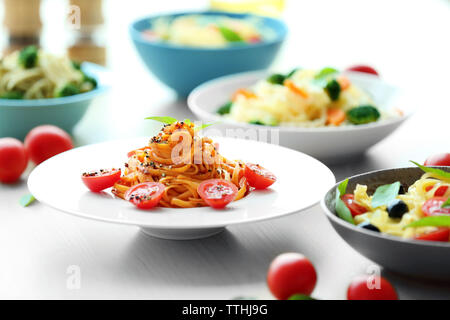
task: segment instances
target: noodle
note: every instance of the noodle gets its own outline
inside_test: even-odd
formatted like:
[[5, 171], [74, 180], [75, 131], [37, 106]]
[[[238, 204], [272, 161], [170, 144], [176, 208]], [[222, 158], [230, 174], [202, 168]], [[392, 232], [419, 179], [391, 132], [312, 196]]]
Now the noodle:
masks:
[[242, 161], [232, 161], [225, 158], [218, 153], [217, 148], [210, 138], [198, 136], [194, 128], [194, 124], [181, 122], [177, 122], [171, 125], [166, 125], [157, 136], [153, 137], [148, 146], [134, 151], [126, 164], [124, 175], [114, 186], [112, 192], [117, 196], [124, 199], [126, 193], [131, 187], [144, 182], [160, 182], [166, 186], [164, 193], [159, 206], [175, 208], [189, 208], [207, 206], [198, 193], [197, 189], [201, 182], [210, 179], [223, 179], [231, 182], [239, 189], [235, 200], [241, 199], [250, 192], [244, 173], [245, 165]]
[[0, 97], [6, 97], [8, 94], [15, 93], [21, 94], [19, 98], [28, 99], [37, 99], [52, 98], [60, 96], [65, 96], [70, 94], [61, 95], [60, 93], [63, 88], [68, 85], [72, 85], [77, 89], [73, 94], [85, 92], [93, 90], [97, 83], [91, 78], [86, 76], [82, 71], [75, 67], [70, 59], [66, 56], [56, 56], [39, 50], [37, 53], [37, 60], [34, 66], [27, 68], [20, 64], [20, 52], [18, 51], [12, 53], [0, 60]]

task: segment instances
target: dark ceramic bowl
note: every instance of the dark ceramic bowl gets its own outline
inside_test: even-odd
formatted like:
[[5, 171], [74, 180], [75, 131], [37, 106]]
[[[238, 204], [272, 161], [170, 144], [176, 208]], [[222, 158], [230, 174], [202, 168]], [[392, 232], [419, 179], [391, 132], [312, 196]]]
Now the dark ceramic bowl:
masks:
[[[338, 217], [335, 211], [335, 198], [337, 185], [330, 189], [322, 200], [321, 205], [333, 227], [344, 240], [357, 251], [371, 260], [392, 271], [403, 274], [416, 277], [450, 281], [450, 243], [415, 240], [409, 240], [356, 227]], [[406, 189], [423, 175], [422, 169], [415, 168], [401, 168], [375, 171], [350, 177], [347, 191], [353, 191], [357, 184], [367, 185], [369, 195], [373, 193], [378, 186], [400, 181]], [[450, 167], [436, 167], [446, 171], [450, 171]]]

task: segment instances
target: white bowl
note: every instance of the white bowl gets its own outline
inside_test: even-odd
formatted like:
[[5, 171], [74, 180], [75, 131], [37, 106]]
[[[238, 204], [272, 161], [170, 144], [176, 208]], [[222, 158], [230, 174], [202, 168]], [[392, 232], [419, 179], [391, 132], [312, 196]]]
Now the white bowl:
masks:
[[[192, 112], [201, 120], [207, 122], [221, 122], [213, 127], [225, 134], [226, 129], [258, 130], [259, 134], [257, 138], [264, 137], [268, 132], [275, 137], [279, 136], [279, 144], [308, 154], [326, 162], [335, 162], [364, 153], [372, 146], [384, 139], [400, 126], [412, 113], [411, 102], [406, 103], [405, 95], [401, 94], [399, 89], [387, 84], [378, 77], [367, 74], [355, 72], [345, 72], [350, 81], [370, 94], [378, 107], [387, 110], [394, 107], [401, 109], [405, 115], [369, 124], [338, 127], [307, 128], [293, 127], [273, 127], [248, 124], [224, 118], [216, 113], [217, 109], [229, 100], [233, 93], [240, 88], [245, 88], [251, 86], [268, 75], [266, 71], [260, 71], [237, 74], [219, 78], [205, 83], [195, 89], [188, 98], [188, 105]], [[255, 137], [249, 134], [248, 138]]]
[[215, 210], [209, 207], [181, 209], [167, 208], [157, 208], [146, 211], [137, 209], [127, 201], [115, 198], [109, 191], [98, 194], [90, 192], [81, 181], [82, 172], [103, 168], [120, 167], [127, 159], [127, 152], [148, 144], [148, 138], [132, 139], [108, 142], [77, 148], [53, 157], [39, 165], [31, 174], [28, 180], [29, 190], [39, 201], [54, 208], [80, 217], [107, 222], [140, 226], [147, 234], [161, 238], [179, 240], [196, 239], [213, 235], [223, 230], [227, 226], [271, 219], [302, 211], [318, 203], [325, 193], [335, 182], [334, 175], [326, 166], [309, 156], [286, 148], [254, 141], [223, 138], [213, 138], [219, 143], [221, 154], [230, 159], [240, 159], [247, 162], [259, 162], [277, 176], [277, 180], [268, 190], [254, 191], [243, 199], [231, 203], [223, 210]]

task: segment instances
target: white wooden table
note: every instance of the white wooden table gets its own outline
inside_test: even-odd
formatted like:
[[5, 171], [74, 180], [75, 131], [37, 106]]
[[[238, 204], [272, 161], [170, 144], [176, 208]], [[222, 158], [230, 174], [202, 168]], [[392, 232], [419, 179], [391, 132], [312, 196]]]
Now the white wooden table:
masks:
[[[363, 273], [373, 264], [348, 246], [332, 229], [318, 206], [304, 212], [276, 220], [228, 228], [226, 232], [207, 239], [181, 242], [155, 239], [145, 235], [136, 227], [122, 226], [85, 220], [61, 213], [38, 203], [24, 209], [17, 202], [27, 192], [25, 175], [19, 184], [11, 186], [0, 185], [0, 298], [38, 298], [209, 299], [228, 299], [238, 296], [272, 298], [265, 284], [266, 271], [271, 260], [278, 254], [289, 251], [300, 252], [311, 258], [318, 271], [319, 281], [313, 296], [324, 299], [344, 299], [347, 286], [352, 277]], [[337, 179], [375, 169], [407, 165], [410, 158], [422, 162], [429, 154], [450, 150], [449, 127], [450, 111], [448, 81], [450, 51], [448, 45], [450, 8], [448, 1], [324, 1], [291, 1], [285, 16], [291, 30], [289, 40], [275, 64], [276, 69], [286, 70], [296, 65], [319, 67], [325, 64], [342, 67], [359, 62], [371, 64], [380, 70], [384, 78], [409, 90], [421, 107], [417, 114], [393, 135], [370, 150], [366, 156], [332, 168]], [[173, 94], [149, 74], [137, 57], [127, 36], [127, 24], [134, 18], [145, 13], [186, 8], [186, 1], [169, 1], [157, 9], [141, 1], [135, 0], [130, 6], [122, 7], [115, 1], [107, 1], [107, 16], [110, 22], [109, 57], [115, 87], [111, 93], [94, 104], [75, 132], [76, 143], [83, 144], [124, 137], [152, 135], [157, 125], [139, 120], [150, 115], [169, 115], [179, 118], [192, 116], [183, 101], [177, 101]], [[450, 299], [450, 285], [420, 281], [386, 272], [385, 276], [393, 282], [403, 299]], [[189, 6], [202, 7], [206, 1], [190, 1]], [[72, 281], [77, 274], [81, 274], [80, 283]], [[123, 121], [123, 117], [137, 119], [132, 122]]]

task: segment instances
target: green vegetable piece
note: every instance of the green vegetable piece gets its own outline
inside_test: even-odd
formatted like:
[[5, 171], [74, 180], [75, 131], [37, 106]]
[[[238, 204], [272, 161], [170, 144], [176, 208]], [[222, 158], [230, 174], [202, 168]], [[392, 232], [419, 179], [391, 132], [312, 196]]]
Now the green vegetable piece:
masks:
[[291, 77], [299, 70], [300, 70], [300, 68], [296, 68], [294, 69], [286, 75], [286, 78], [290, 78]]
[[328, 94], [331, 100], [334, 101], [338, 100], [341, 91], [341, 87], [339, 83], [339, 82], [334, 79], [327, 83], [325, 90]]
[[216, 123], [204, 124], [200, 126], [196, 126], [194, 129], [194, 131], [199, 131], [211, 126], [216, 124], [219, 122], [214, 122]]
[[397, 181], [396, 183], [380, 186], [378, 187], [375, 192], [372, 198], [371, 205], [374, 208], [381, 207], [379, 206], [387, 205], [394, 200], [395, 200], [398, 194], [400, 189], [401, 183]]
[[281, 74], [274, 74], [267, 78], [267, 82], [274, 84], [283, 85], [284, 82], [286, 78], [287, 77]]
[[377, 121], [380, 117], [381, 116], [379, 111], [374, 106], [368, 105], [362, 105], [352, 109], [347, 112], [347, 117], [348, 121], [352, 123], [357, 125], [364, 124]]
[[449, 208], [450, 206], [450, 197], [443, 203], [442, 208]]
[[147, 117], [146, 120], [152, 120], [164, 123], [165, 124], [172, 124], [178, 121], [178, 120], [172, 117]]
[[34, 196], [30, 194], [26, 194], [20, 198], [19, 202], [22, 207], [27, 207], [31, 204], [36, 200]]
[[263, 121], [255, 119], [248, 122], [250, 124], [258, 125], [269, 126], [276, 126], [278, 124], [276, 120], [274, 119], [269, 119], [269, 121]]
[[230, 100], [230, 102], [228, 102], [220, 107], [217, 111], [218, 114], [223, 115], [228, 114], [232, 111], [231, 110], [233, 104]]
[[77, 61], [73, 61], [73, 59], [71, 62], [74, 69], [79, 70], [81, 70], [81, 63]]
[[63, 97], [72, 96], [80, 93], [80, 88], [74, 84], [72, 84], [70, 83], [61, 88], [56, 94], [57, 97]]
[[26, 47], [20, 51], [19, 56], [19, 64], [25, 68], [25, 69], [29, 69], [35, 67], [37, 63], [38, 59], [38, 48], [34, 45]]
[[24, 93], [20, 91], [9, 91], [11, 92], [6, 92], [0, 95], [0, 99], [7, 99], [16, 100], [23, 99], [24, 95]]
[[93, 88], [93, 89], [97, 88], [98, 84], [97, 80], [94, 78], [85, 74], [84, 72], [83, 74], [83, 82], [87, 82], [91, 84]]
[[416, 162], [412, 161], [409, 162], [411, 162], [417, 166], [425, 172], [429, 173], [433, 173], [439, 176], [446, 178], [450, 178], [450, 172], [447, 172], [439, 169], [428, 167], [421, 165]]
[[248, 124], [261, 125], [265, 125], [264, 123], [259, 120], [252, 120], [248, 122], [250, 123]]
[[317, 300], [315, 299], [310, 296], [302, 294], [295, 294], [291, 296], [287, 299], [290, 300]]
[[241, 36], [237, 33], [229, 28], [224, 26], [218, 26], [219, 30], [224, 38], [229, 42], [242, 42], [243, 40]]
[[315, 75], [315, 79], [320, 79], [324, 78], [328, 76], [339, 72], [338, 70], [330, 67], [326, 67], [322, 69]]
[[340, 218], [352, 224], [355, 224], [353, 217], [350, 211], [343, 201], [341, 199], [341, 195], [345, 195], [347, 187], [349, 180], [347, 179], [342, 182], [341, 182], [336, 190], [336, 194], [335, 207], [336, 212]]
[[404, 228], [419, 227], [433, 226], [436, 227], [450, 227], [450, 216], [445, 215], [441, 215], [439, 216], [432, 216], [423, 218], [419, 220], [413, 222], [405, 226]]

